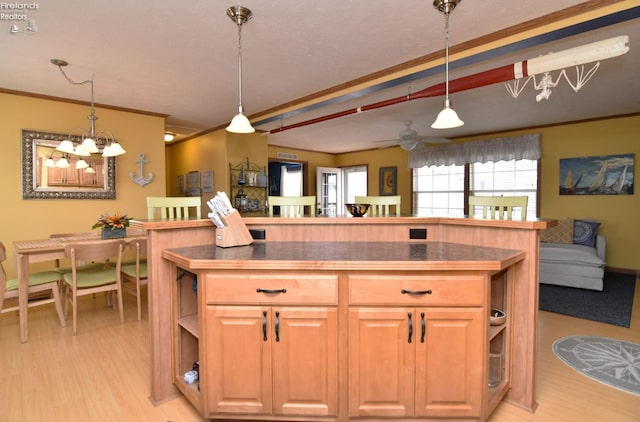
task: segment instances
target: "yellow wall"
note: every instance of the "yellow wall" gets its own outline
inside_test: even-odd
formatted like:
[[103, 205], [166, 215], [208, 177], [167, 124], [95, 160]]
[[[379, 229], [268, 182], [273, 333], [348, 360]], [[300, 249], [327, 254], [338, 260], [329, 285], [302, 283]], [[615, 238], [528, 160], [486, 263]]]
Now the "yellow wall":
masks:
[[[567, 217], [596, 219], [602, 223], [599, 232], [607, 238], [606, 261], [608, 267], [640, 271], [640, 259], [637, 252], [640, 248], [640, 221], [637, 217], [640, 213], [639, 186], [635, 186], [635, 193], [631, 195], [559, 195], [559, 159], [570, 158], [635, 153], [634, 183], [638, 183], [637, 173], [640, 156], [640, 143], [638, 137], [640, 130], [640, 116], [632, 116], [550, 127], [505, 133], [500, 133], [499, 137], [530, 133], [540, 133], [542, 146], [540, 208], [540, 218], [558, 218]], [[492, 136], [473, 137], [464, 140], [488, 139]]]
[[[600, 233], [607, 237], [607, 266], [614, 268], [640, 270], [640, 262], [635, 251], [640, 249], [640, 220], [634, 217], [640, 214], [640, 203], [637, 192], [633, 195], [606, 196], [602, 195], [580, 196], [562, 196], [558, 195], [559, 177], [559, 159], [564, 158], [631, 153], [640, 158], [640, 143], [637, 138], [640, 128], [640, 116], [635, 116], [566, 125], [465, 138], [456, 141], [466, 141], [540, 132], [542, 144], [540, 208], [540, 217], [557, 218], [568, 216], [579, 218], [594, 218], [602, 222]], [[309, 162], [309, 177], [307, 181], [307, 192], [311, 195], [316, 194], [316, 167], [341, 167], [357, 165], [368, 165], [368, 193], [374, 196], [379, 192], [379, 168], [396, 166], [398, 171], [397, 184], [398, 194], [402, 196], [402, 214], [411, 214], [411, 170], [407, 168], [408, 153], [398, 147], [381, 150], [369, 150], [335, 155], [273, 146], [268, 146], [266, 154], [274, 160], [278, 152], [295, 153], [298, 161]], [[221, 137], [228, 141], [201, 151], [196, 148], [189, 152], [186, 145], [180, 156], [173, 157], [173, 148], [170, 154], [177, 164], [182, 166], [180, 171], [191, 169], [187, 163], [195, 157], [199, 160], [210, 156], [223, 157], [227, 152], [216, 148], [235, 148], [237, 159], [248, 155], [252, 161], [265, 161], [262, 150], [248, 150], [241, 134], [227, 138], [223, 131]], [[215, 175], [225, 174], [223, 186], [217, 183], [222, 177], [216, 178], [216, 189], [228, 191], [228, 161], [218, 159], [210, 165], [215, 165]], [[203, 141], [198, 138], [196, 145]]]
[[[0, 188], [4, 199], [1, 214], [0, 239], [8, 249], [8, 258], [4, 264], [9, 276], [15, 275], [15, 257], [13, 251], [13, 242], [19, 240], [42, 239], [53, 233], [88, 231], [101, 214], [120, 212], [135, 218], [146, 218], [146, 196], [165, 196], [164, 118], [153, 116], [97, 108], [96, 130], [109, 129], [128, 153], [116, 158], [116, 200], [58, 200], [22, 199], [21, 133], [22, 129], [68, 134], [75, 128], [89, 129], [88, 115], [90, 111], [89, 105], [79, 105], [24, 96], [0, 93], [1, 122], [0, 127], [0, 154], [3, 158]], [[144, 153], [148, 163], [144, 168], [146, 178], [150, 172], [154, 174], [154, 181], [143, 187], [133, 183], [129, 176], [130, 171], [139, 176], [140, 170], [137, 161], [139, 153]]]
[[343, 167], [368, 164], [368, 181], [367, 194], [374, 196], [379, 195], [379, 169], [383, 167], [397, 167], [397, 194], [401, 196], [402, 200], [401, 205], [401, 214], [412, 214], [411, 169], [408, 168], [408, 153], [399, 147], [394, 147], [381, 150], [379, 149], [337, 155], [337, 167]]

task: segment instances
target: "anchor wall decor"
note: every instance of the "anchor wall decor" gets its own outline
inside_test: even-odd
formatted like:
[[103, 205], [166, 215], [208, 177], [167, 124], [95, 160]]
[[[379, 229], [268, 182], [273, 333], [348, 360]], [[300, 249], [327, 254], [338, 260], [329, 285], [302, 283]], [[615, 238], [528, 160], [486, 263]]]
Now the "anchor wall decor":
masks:
[[140, 175], [136, 176], [133, 170], [129, 175], [133, 182], [141, 186], [142, 187], [152, 181], [154, 177], [154, 173], [149, 173], [149, 175], [146, 179], [144, 176], [144, 165], [149, 162], [145, 158], [144, 153], [140, 153], [136, 162], [139, 163], [140, 169]]

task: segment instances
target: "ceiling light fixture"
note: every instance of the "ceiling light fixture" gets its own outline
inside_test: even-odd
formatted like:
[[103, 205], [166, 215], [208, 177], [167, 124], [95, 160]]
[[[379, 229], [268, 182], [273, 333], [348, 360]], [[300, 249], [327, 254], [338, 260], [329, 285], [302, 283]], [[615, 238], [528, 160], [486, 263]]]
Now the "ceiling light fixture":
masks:
[[239, 93], [239, 99], [238, 114], [234, 116], [231, 122], [226, 129], [228, 132], [237, 133], [253, 133], [255, 130], [248, 119], [244, 114], [244, 110], [242, 102], [242, 60], [241, 33], [242, 25], [253, 17], [253, 13], [247, 8], [237, 5], [239, 6], [232, 6], [227, 9], [226, 13], [232, 21], [237, 24], [238, 34], [238, 71]]
[[458, 116], [454, 109], [451, 107], [451, 103], [449, 97], [449, 15], [454, 8], [459, 4], [461, 0], [434, 0], [433, 6], [445, 15], [445, 80], [446, 94], [444, 103], [444, 107], [440, 112], [431, 127], [435, 129], [444, 129], [462, 126], [464, 123]]
[[166, 142], [170, 142], [174, 140], [175, 138], [175, 134], [170, 132], [165, 132], [164, 137], [164, 141]]
[[79, 85], [90, 84], [91, 88], [91, 111], [88, 117], [90, 124], [90, 129], [88, 133], [83, 131], [83, 140], [81, 144], [76, 147], [70, 140], [64, 140], [57, 149], [66, 152], [79, 155], [84, 155], [80, 150], [90, 153], [96, 153], [101, 152], [96, 143], [103, 145], [102, 152], [103, 157], [113, 157], [127, 153], [115, 139], [111, 132], [107, 130], [102, 130], [96, 133], [95, 128], [95, 121], [99, 118], [95, 115], [94, 94], [94, 85], [93, 74], [91, 79], [79, 82], [76, 82], [69, 78], [64, 71], [63, 67], [67, 66], [68, 62], [58, 59], [50, 59], [51, 63], [58, 67], [65, 79], [73, 85]]

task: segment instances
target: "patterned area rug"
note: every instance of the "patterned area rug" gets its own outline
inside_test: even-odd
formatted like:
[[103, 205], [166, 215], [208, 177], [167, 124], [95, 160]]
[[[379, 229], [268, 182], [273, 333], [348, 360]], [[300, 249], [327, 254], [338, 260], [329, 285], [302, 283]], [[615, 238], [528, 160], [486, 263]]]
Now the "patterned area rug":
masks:
[[552, 347], [554, 354], [563, 362], [580, 373], [588, 377], [612, 387], [640, 397], [640, 344], [632, 343], [608, 338], [587, 336], [569, 336], [555, 341]]

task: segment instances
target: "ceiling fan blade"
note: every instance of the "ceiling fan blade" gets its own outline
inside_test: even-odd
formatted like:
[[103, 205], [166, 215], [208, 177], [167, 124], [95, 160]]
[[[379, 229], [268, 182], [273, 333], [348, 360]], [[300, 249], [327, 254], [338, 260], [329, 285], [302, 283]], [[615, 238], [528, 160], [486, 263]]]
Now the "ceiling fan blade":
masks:
[[424, 143], [431, 144], [438, 144], [449, 143], [452, 141], [451, 140], [447, 138], [437, 137], [421, 137], [421, 141]]
[[388, 140], [383, 140], [371, 141], [374, 143], [396, 143], [400, 142], [400, 139], [390, 139]]

